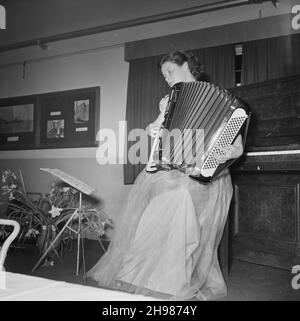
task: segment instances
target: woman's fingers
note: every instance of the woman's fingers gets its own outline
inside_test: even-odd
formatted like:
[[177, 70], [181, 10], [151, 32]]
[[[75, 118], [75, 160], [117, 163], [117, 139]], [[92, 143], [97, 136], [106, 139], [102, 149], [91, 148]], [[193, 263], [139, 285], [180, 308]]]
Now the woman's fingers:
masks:
[[151, 129], [150, 132], [151, 137], [156, 137], [159, 132], [159, 129]]
[[169, 99], [169, 95], [167, 95], [161, 99], [159, 105], [159, 107], [160, 111], [164, 113], [166, 109]]
[[229, 159], [227, 157], [219, 155], [220, 154], [214, 153], [214, 155], [217, 160], [220, 164], [224, 163]]
[[147, 131], [148, 135], [152, 136], [150, 137], [155, 137], [159, 132], [160, 128], [160, 125], [155, 123], [151, 123], [147, 128]]
[[224, 163], [228, 160], [232, 158], [232, 145], [230, 145], [230, 146], [226, 148], [219, 146], [216, 147], [216, 151], [214, 153], [215, 158], [217, 159], [219, 163]]
[[215, 148], [220, 151], [224, 153], [226, 153], [230, 150], [230, 146], [233, 146], [231, 145], [227, 147], [217, 146]]
[[242, 153], [242, 151], [238, 146], [230, 145], [227, 147], [216, 146], [216, 152], [215, 150], [214, 155], [219, 162], [222, 163], [226, 162], [227, 160], [232, 159], [238, 158]]

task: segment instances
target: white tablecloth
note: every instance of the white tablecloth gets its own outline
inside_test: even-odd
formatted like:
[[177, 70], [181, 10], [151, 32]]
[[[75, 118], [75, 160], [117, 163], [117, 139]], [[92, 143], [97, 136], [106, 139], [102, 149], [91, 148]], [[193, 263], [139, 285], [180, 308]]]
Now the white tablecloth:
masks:
[[98, 288], [89, 286], [81, 285], [59, 281], [56, 281], [47, 279], [9, 272], [4, 272], [6, 281], [4, 286], [0, 286], [0, 301], [157, 301], [157, 299], [140, 295], [136, 295], [123, 292]]

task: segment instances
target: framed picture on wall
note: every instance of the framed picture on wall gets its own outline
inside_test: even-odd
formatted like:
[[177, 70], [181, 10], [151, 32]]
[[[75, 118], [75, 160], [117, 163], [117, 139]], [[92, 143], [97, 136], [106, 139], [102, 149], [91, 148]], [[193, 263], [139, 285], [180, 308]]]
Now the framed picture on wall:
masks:
[[56, 138], [61, 139], [59, 138], [64, 138], [64, 119], [55, 119], [53, 120], [48, 120], [47, 123], [47, 139]]
[[11, 149], [34, 148], [36, 141], [35, 143], [36, 128], [35, 124], [36, 120], [36, 96], [28, 96], [26, 97], [20, 97], [5, 99], [0, 99], [0, 149]]
[[61, 148], [82, 147], [90, 147], [97, 146], [96, 137], [99, 129], [100, 113], [100, 87], [85, 88], [28, 96], [0, 99], [0, 149], [4, 150], [17, 149]]
[[99, 129], [100, 87], [91, 87], [82, 89], [72, 90], [45, 94], [40, 97], [41, 113], [41, 125], [40, 148], [89, 147], [96, 146], [96, 136]]
[[90, 100], [88, 99], [84, 99], [86, 100], [75, 100], [74, 103], [74, 122], [78, 124], [86, 124], [89, 120], [89, 110]]

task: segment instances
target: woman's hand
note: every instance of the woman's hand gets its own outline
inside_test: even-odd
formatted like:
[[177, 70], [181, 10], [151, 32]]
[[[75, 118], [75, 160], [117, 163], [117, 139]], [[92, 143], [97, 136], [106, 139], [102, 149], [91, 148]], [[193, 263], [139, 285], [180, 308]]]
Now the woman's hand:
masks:
[[149, 124], [146, 129], [147, 134], [153, 137], [157, 137], [156, 136], [159, 132], [162, 124], [164, 120], [165, 111], [168, 104], [169, 99], [169, 95], [167, 95], [161, 99], [159, 105], [160, 113], [158, 117], [154, 122]]
[[233, 145], [231, 145], [226, 148], [224, 148], [219, 146], [216, 148], [223, 152], [225, 153], [221, 155], [215, 152], [214, 155], [216, 159], [217, 159], [219, 163], [224, 163], [229, 160], [231, 159], [235, 159], [239, 157], [243, 154], [243, 147], [241, 135], [239, 135], [235, 141]]
[[148, 135], [150, 135], [152, 137], [156, 137], [158, 134], [160, 130], [161, 126], [161, 124], [154, 122], [152, 123], [150, 123], [146, 130]]
[[166, 108], [168, 104], [169, 99], [169, 95], [167, 95], [161, 99], [159, 105], [160, 112], [165, 113]]

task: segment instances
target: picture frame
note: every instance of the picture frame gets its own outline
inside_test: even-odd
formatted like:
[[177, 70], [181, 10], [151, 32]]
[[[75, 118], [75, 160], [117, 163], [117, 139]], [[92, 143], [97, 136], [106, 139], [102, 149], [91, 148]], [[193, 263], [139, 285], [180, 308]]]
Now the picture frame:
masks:
[[0, 99], [0, 150], [23, 149], [64, 148], [85, 147], [96, 147], [97, 143], [96, 139], [99, 128], [100, 116], [100, 87], [83, 88], [19, 97]]
[[3, 99], [0, 100], [0, 149], [24, 149], [34, 148], [36, 143], [35, 139], [36, 135], [36, 117], [37, 101], [35, 96], [26, 96], [24, 97], [18, 97]]

